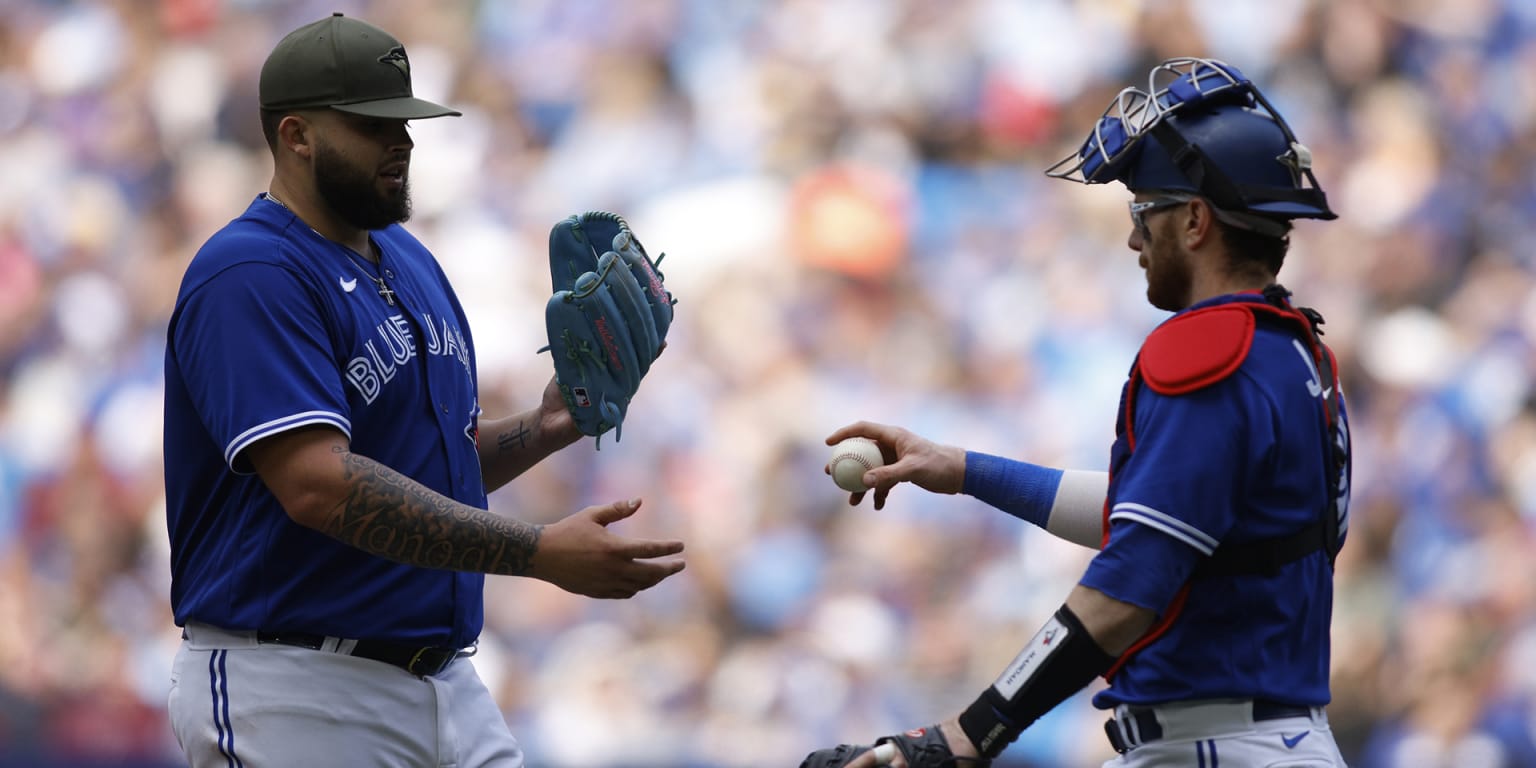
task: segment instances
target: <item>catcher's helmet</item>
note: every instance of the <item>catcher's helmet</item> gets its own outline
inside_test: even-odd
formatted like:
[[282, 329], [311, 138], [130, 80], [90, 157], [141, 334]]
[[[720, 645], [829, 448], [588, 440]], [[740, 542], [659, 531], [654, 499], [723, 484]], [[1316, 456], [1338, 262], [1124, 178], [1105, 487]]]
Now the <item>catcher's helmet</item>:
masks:
[[1047, 170], [1048, 175], [1092, 184], [1120, 181], [1133, 191], [1150, 190], [1181, 192], [1206, 198], [1219, 210], [1238, 215], [1234, 223], [1271, 234], [1283, 234], [1290, 218], [1336, 219], [1311, 170], [1311, 154], [1255, 86], [1234, 67], [1211, 59], [1180, 58], [1166, 61], [1151, 70], [1148, 90], [1125, 88], [1106, 111], [1080, 149]]

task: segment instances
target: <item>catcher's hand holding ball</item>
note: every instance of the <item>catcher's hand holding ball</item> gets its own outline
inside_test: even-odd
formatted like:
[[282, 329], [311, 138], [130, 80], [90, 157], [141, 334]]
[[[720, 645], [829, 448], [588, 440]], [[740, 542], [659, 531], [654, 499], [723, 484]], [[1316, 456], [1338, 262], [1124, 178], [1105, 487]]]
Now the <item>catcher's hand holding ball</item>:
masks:
[[[861, 421], [841, 428], [826, 438], [827, 445], [836, 447], [825, 470], [841, 488], [850, 492], [850, 503], [858, 505], [866, 492], [873, 490], [875, 509], [882, 509], [890, 490], [899, 483], [910, 482], [934, 493], [954, 494], [962, 491], [965, 468], [965, 451], [958, 447], [937, 444], [902, 428], [866, 421]], [[855, 462], [845, 459], [837, 464], [837, 458], [846, 454], [862, 456], [872, 465], [860, 473]], [[879, 450], [862, 453], [869, 448], [854, 448], [856, 441], [872, 443]], [[847, 464], [846, 475], [840, 475], [838, 469]]]
[[880, 446], [873, 440], [863, 437], [851, 437], [834, 444], [832, 453], [827, 465], [827, 469], [837, 486], [851, 493], [861, 493], [870, 489], [862, 479], [869, 470], [885, 465]]

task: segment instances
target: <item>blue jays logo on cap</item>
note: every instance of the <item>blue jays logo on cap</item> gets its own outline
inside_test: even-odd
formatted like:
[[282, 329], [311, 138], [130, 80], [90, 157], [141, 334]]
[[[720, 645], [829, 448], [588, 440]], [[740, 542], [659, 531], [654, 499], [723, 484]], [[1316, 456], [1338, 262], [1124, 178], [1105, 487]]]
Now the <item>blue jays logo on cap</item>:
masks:
[[408, 59], [403, 46], [395, 46], [377, 59], [379, 62], [393, 65], [402, 75], [408, 83], [410, 79], [410, 67]]

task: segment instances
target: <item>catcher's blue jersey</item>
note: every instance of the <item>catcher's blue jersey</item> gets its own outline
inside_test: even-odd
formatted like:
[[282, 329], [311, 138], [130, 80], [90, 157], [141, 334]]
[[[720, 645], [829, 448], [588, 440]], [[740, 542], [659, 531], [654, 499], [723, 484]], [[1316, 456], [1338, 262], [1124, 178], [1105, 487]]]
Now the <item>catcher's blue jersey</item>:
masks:
[[[1126, 386], [1133, 422], [1125, 424], [1125, 406], [1112, 455], [1108, 541], [1080, 582], [1115, 598], [1174, 618], [1162, 633], [1128, 657], [1094, 701], [1100, 707], [1218, 698], [1263, 698], [1301, 705], [1325, 705], [1329, 700], [1329, 632], [1332, 604], [1332, 573], [1327, 554], [1320, 550], [1280, 567], [1276, 576], [1244, 575], [1189, 579], [1195, 568], [1220, 545], [1279, 538], [1304, 528], [1329, 514], [1329, 458], [1323, 447], [1337, 440], [1348, 446], [1347, 421], [1341, 407], [1337, 435], [1327, 435], [1324, 404], [1332, 383], [1321, 381], [1297, 330], [1260, 321], [1241, 365], [1218, 381], [1185, 394], [1167, 395], [1135, 379]], [[1257, 294], [1235, 294], [1200, 303], [1187, 311], [1239, 301], [1263, 301]], [[1347, 463], [1339, 508], [1347, 528]]]
[[184, 278], [169, 325], [165, 367], [165, 470], [172, 567], [172, 605], [178, 626], [194, 620], [230, 629], [263, 629], [465, 646], [478, 636], [483, 620], [483, 575], [418, 568], [375, 557], [292, 521], [252, 469], [244, 450], [263, 438], [306, 425], [327, 425], [349, 436], [352, 451], [380, 462], [459, 502], [485, 509], [486, 495], [476, 450], [478, 405], [473, 347], [464, 313], [440, 267], [425, 247], [398, 225], [371, 232], [395, 305], [380, 295], [361, 262], [271, 200], [259, 196], [243, 215], [214, 235], [195, 256]]

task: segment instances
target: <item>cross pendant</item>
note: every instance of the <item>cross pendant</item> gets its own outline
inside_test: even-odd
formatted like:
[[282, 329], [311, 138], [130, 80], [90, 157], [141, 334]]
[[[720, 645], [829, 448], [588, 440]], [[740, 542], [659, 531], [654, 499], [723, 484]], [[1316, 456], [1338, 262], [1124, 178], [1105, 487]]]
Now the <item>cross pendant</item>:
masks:
[[386, 302], [388, 306], [395, 306], [394, 298], [396, 294], [393, 290], [389, 288], [382, 278], [373, 278], [378, 288], [378, 293]]

